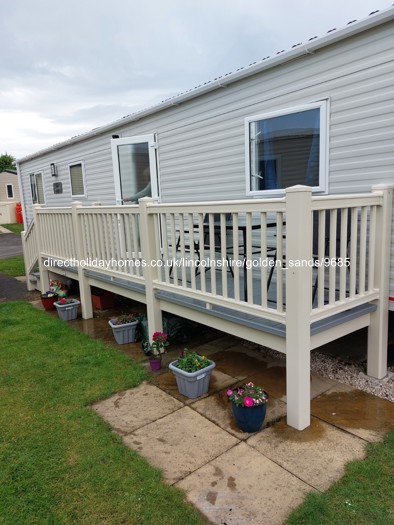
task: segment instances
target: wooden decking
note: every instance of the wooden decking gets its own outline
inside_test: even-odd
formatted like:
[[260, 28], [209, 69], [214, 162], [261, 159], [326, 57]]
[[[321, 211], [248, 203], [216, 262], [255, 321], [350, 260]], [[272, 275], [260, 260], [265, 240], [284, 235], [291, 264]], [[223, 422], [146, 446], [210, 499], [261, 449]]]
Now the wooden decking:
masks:
[[[72, 208], [34, 208], [34, 222], [24, 236], [25, 261], [28, 274], [38, 261], [41, 287], [46, 289], [52, 275], [74, 278], [79, 281], [83, 318], [92, 317], [91, 285], [146, 303], [150, 334], [162, 329], [162, 311], [176, 314], [285, 353], [287, 362], [288, 423], [299, 430], [310, 424], [309, 362], [311, 350], [360, 328], [369, 327], [368, 346], [368, 375], [381, 379], [387, 374], [387, 337], [389, 256], [392, 203], [392, 189], [378, 187], [371, 194], [313, 197], [310, 188], [296, 187], [287, 189], [285, 198], [264, 200], [170, 204], [160, 204], [148, 199], [141, 199], [139, 206], [85, 207], [75, 202]], [[227, 260], [230, 247], [232, 259], [242, 262], [230, 272], [227, 267], [195, 270], [184, 264], [177, 268], [175, 260]], [[270, 268], [253, 262], [270, 258], [279, 261], [269, 285]], [[314, 254], [314, 237], [321, 239]], [[314, 263], [320, 260], [330, 264], [318, 266]], [[350, 265], [337, 263], [349, 259]], [[77, 261], [73, 268], [66, 262]], [[231, 228], [226, 227], [230, 215]]]

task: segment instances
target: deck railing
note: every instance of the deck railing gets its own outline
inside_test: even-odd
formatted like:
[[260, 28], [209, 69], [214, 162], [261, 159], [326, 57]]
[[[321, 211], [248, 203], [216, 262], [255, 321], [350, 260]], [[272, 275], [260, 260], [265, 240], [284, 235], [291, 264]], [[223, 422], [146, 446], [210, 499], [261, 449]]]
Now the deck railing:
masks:
[[[83, 317], [92, 317], [90, 285], [93, 281], [92, 270], [121, 294], [125, 283], [138, 284], [138, 294], [145, 293], [150, 334], [162, 328], [162, 305], [169, 306], [170, 296], [183, 300], [182, 312], [198, 303], [207, 320], [210, 311], [227, 309], [253, 319], [273, 321], [286, 328], [278, 336], [254, 334], [254, 339], [273, 343], [278, 350], [286, 352], [288, 423], [298, 429], [308, 427], [310, 397], [309, 376], [310, 350], [323, 342], [311, 335], [311, 325], [355, 307], [373, 302], [377, 310], [370, 314], [370, 308], [361, 322], [353, 324], [349, 331], [368, 325], [368, 374], [381, 379], [387, 372], [387, 321], [391, 234], [392, 188], [374, 187], [370, 194], [325, 196], [313, 197], [310, 187], [296, 186], [286, 190], [285, 198], [260, 200], [170, 204], [160, 204], [149, 198], [141, 199], [139, 206], [83, 207], [81, 203], [74, 203], [71, 209], [34, 207], [34, 223], [23, 237], [26, 268], [31, 269], [37, 253], [42, 287], [47, 288], [51, 268], [45, 264], [50, 257], [61, 262], [74, 260], [77, 266]], [[332, 330], [325, 341], [336, 337]]]
[[[289, 305], [288, 286], [294, 275], [301, 276], [303, 291], [311, 290], [308, 298], [310, 321], [316, 321], [377, 298], [379, 294], [379, 269], [375, 262], [382, 257], [381, 234], [388, 212], [382, 213], [384, 193], [377, 190], [371, 194], [313, 197], [308, 189], [303, 203], [299, 193], [288, 191], [286, 198], [261, 200], [171, 204], [160, 204], [148, 199], [139, 206], [84, 207], [76, 202], [72, 208], [48, 208], [36, 206], [34, 220], [23, 237], [27, 273], [31, 272], [37, 257], [64, 260], [83, 261], [82, 269], [92, 269], [101, 273], [142, 283], [149, 277], [155, 289], [169, 291], [213, 305], [226, 306], [285, 323]], [[141, 221], [145, 222], [143, 236]]]

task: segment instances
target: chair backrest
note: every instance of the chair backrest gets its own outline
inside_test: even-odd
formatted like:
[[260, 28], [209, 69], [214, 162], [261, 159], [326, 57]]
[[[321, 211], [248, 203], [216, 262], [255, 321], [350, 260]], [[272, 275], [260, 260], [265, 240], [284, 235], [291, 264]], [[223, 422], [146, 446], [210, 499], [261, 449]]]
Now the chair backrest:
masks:
[[[221, 251], [221, 213], [213, 213], [214, 225], [214, 233], [215, 251]], [[204, 228], [204, 245], [208, 248], [209, 242], [209, 215], [210, 214], [206, 213], [203, 220]], [[232, 224], [232, 213], [226, 213], [225, 219], [226, 229], [227, 234], [227, 226]]]
[[[314, 210], [313, 215], [313, 255], [316, 256], [318, 255], [319, 232], [319, 212]], [[330, 210], [326, 210], [325, 215], [325, 229], [324, 256], [327, 257], [329, 256], [330, 248]], [[341, 209], [337, 209], [336, 230], [336, 237], [335, 256], [340, 256], [341, 216]], [[347, 214], [347, 234], [346, 245], [348, 244], [350, 239], [351, 225], [351, 210], [349, 207]]]

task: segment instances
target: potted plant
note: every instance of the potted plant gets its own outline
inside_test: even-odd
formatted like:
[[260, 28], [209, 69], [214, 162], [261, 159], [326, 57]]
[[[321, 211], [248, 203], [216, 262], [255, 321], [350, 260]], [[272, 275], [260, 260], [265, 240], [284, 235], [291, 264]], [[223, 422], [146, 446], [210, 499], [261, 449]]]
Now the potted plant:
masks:
[[135, 314], [131, 313], [132, 314], [124, 314], [116, 318], [108, 320], [108, 324], [111, 326], [113, 333], [115, 339], [118, 344], [125, 344], [135, 342], [136, 338], [136, 331], [139, 320], [139, 316]]
[[54, 303], [58, 298], [57, 294], [50, 290], [47, 291], [41, 294], [41, 301], [43, 306], [46, 311], [53, 310], [55, 309]]
[[208, 359], [207, 357], [198, 355], [196, 352], [190, 352], [186, 349], [180, 353], [178, 360], [174, 361], [169, 364], [169, 368], [175, 375], [179, 392], [183, 395], [189, 398], [196, 398], [208, 392], [210, 378], [213, 368], [216, 366], [214, 362]]
[[51, 280], [49, 286], [49, 290], [55, 293], [58, 297], [62, 298], [66, 297], [68, 293], [68, 289], [67, 285], [58, 280]]
[[78, 306], [80, 305], [80, 301], [76, 299], [68, 298], [63, 297], [57, 301], [53, 302], [56, 308], [59, 316], [62, 320], [68, 321], [73, 320], [77, 318], [78, 310]]
[[152, 343], [147, 340], [143, 341], [142, 346], [144, 353], [149, 356], [149, 361], [150, 367], [152, 371], [157, 371], [161, 369], [161, 362], [162, 356], [165, 352], [166, 348], [169, 344], [168, 339], [168, 334], [161, 332], [155, 332], [152, 337]]
[[251, 382], [250, 382], [242, 386], [227, 390], [228, 399], [232, 402], [232, 408], [233, 414], [240, 429], [246, 432], [256, 432], [262, 427], [266, 412], [266, 405], [269, 400], [269, 395], [260, 387]]

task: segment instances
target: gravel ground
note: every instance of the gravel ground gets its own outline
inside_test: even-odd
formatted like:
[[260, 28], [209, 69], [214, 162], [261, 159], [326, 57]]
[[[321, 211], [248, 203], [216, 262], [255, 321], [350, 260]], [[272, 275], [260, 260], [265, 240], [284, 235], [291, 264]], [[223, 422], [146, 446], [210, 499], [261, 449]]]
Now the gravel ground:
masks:
[[[311, 354], [311, 372], [336, 381], [353, 386], [358, 389], [372, 394], [384, 399], [394, 402], [394, 367], [387, 368], [392, 379], [385, 381], [376, 380], [365, 377], [364, 365], [358, 364], [346, 364], [335, 358], [314, 351]], [[285, 360], [285, 355], [270, 349], [262, 347], [261, 352], [268, 357], [280, 360]]]

